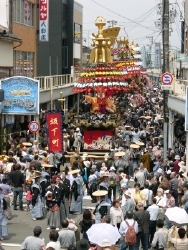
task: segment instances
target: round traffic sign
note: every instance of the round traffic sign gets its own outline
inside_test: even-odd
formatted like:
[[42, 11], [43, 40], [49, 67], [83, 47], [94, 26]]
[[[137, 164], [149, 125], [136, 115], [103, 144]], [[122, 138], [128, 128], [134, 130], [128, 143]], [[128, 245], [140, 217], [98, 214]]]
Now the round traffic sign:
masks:
[[40, 124], [39, 123], [35, 121], [31, 121], [28, 126], [30, 132], [36, 133], [37, 132], [40, 130]]
[[161, 76], [161, 81], [163, 85], [171, 85], [171, 84], [173, 81], [173, 75], [170, 73], [167, 72], [165, 73]]

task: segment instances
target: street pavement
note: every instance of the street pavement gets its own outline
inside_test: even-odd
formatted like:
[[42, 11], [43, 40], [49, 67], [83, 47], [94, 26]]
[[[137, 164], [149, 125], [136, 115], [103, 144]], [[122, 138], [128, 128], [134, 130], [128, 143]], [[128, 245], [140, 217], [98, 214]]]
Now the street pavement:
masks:
[[[47, 230], [47, 223], [46, 218], [38, 220], [35, 221], [31, 220], [30, 213], [25, 211], [19, 211], [21, 210], [14, 211], [12, 205], [12, 219], [8, 221], [8, 231], [9, 233], [7, 237], [4, 237], [2, 244], [5, 249], [6, 250], [15, 250], [20, 249], [21, 244], [27, 236], [29, 236], [33, 235], [33, 230], [36, 225], [38, 225], [42, 227], [42, 233], [40, 237], [45, 239], [45, 243], [49, 243], [49, 230]], [[84, 197], [83, 204], [83, 210], [87, 208], [93, 209], [94, 210], [96, 204], [91, 203], [91, 199], [90, 196], [85, 195]], [[73, 219], [77, 224], [82, 218], [82, 214], [80, 215], [70, 215], [70, 219]], [[24, 197], [24, 206], [26, 206], [26, 201]], [[130, 191], [133, 192], [133, 188], [130, 188]], [[129, 186], [133, 186], [131, 182]]]

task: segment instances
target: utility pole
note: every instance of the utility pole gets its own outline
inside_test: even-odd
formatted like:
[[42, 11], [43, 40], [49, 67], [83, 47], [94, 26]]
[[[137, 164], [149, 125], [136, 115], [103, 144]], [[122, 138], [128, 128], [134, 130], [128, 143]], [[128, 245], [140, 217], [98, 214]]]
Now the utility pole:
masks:
[[109, 20], [111, 21], [107, 21], [107, 22], [109, 26], [110, 27], [114, 27], [117, 23], [117, 21], [113, 20]]
[[[163, 51], [163, 66], [162, 71], [163, 73], [168, 72], [169, 72], [169, 0], [162, 0], [163, 11], [162, 16], [162, 33]], [[163, 97], [164, 107], [163, 105], [164, 127], [163, 125], [164, 132], [163, 136], [164, 150], [163, 155], [164, 153], [164, 160], [167, 156], [167, 152], [168, 142], [167, 144], [168, 138], [168, 96], [168, 90], [163, 90]]]

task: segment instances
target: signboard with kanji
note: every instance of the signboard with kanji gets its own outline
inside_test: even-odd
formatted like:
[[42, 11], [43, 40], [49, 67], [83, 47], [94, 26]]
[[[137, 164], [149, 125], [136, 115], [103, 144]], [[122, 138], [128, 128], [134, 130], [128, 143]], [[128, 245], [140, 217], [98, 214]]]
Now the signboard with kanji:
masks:
[[49, 17], [49, 0], [40, 0], [39, 13], [39, 41], [40, 41], [44, 42], [49, 41], [49, 29], [48, 25]]
[[19, 76], [14, 76], [16, 77], [12, 77], [4, 79], [0, 81], [0, 88], [5, 91], [4, 92], [4, 99], [2, 103], [2, 113], [5, 114], [15, 114], [19, 115], [28, 114], [39, 114], [39, 81], [35, 80], [31, 78]]
[[63, 145], [62, 128], [62, 112], [56, 111], [46, 111], [45, 115], [46, 117], [47, 124], [48, 142], [49, 152], [62, 152], [63, 150]]

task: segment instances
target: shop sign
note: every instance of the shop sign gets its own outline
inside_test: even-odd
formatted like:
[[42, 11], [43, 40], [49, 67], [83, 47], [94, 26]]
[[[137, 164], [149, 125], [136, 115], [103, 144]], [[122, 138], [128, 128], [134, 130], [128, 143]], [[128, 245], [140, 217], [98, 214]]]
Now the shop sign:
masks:
[[1, 89], [5, 90], [4, 91], [4, 100], [2, 103], [2, 113], [5, 114], [15, 114], [19, 115], [26, 114], [39, 114], [39, 81], [30, 78], [24, 77], [18, 76], [20, 77], [13, 77], [2, 80], [0, 82]]
[[40, 0], [39, 13], [39, 41], [44, 42], [49, 41], [49, 11], [48, 13], [49, 5], [49, 1], [47, 0]]
[[49, 113], [47, 110], [46, 115], [47, 126], [48, 136], [48, 141], [49, 151], [52, 152], [62, 152], [63, 150], [62, 124], [62, 112], [49, 111]]

